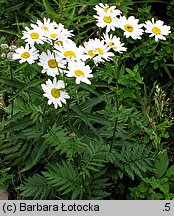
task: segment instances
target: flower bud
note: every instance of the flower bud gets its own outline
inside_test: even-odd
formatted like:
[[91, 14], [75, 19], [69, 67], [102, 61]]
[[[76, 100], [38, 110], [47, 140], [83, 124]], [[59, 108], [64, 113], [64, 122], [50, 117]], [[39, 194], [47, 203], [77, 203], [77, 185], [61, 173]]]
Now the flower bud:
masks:
[[2, 50], [8, 49], [9, 46], [6, 44], [1, 44], [0, 47]]

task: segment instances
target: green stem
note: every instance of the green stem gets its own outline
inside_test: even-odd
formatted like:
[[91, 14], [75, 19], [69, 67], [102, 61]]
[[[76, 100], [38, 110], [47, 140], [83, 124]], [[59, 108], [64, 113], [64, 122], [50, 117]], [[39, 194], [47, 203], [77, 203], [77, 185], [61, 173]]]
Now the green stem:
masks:
[[[124, 59], [126, 55], [129, 55], [133, 53], [138, 50], [140, 50], [143, 46], [147, 46], [145, 45], [150, 43], [148, 42], [152, 39], [151, 38], [149, 39], [144, 43], [143, 43], [130, 51], [125, 55], [122, 56], [122, 59]], [[155, 46], [155, 48], [156, 48], [156, 47]]]
[[[115, 104], [116, 112], [118, 113], [119, 108], [118, 93], [117, 95], [118, 90], [118, 86], [119, 70], [119, 61], [120, 57], [116, 59], [114, 59], [115, 67], [115, 73], [116, 81], [115, 100]], [[113, 146], [113, 142], [114, 142], [117, 129], [118, 118], [117, 114], [115, 119], [114, 126], [113, 134], [111, 138], [110, 149], [110, 153], [112, 150]]]
[[[117, 129], [118, 117], [116, 116], [114, 125], [114, 129], [113, 134], [111, 138], [110, 148], [110, 152], [111, 152], [113, 145], [114, 139], [115, 141], [115, 136]], [[117, 89], [118, 91], [118, 85], [116, 86], [115, 99], [116, 99], [115, 104], [116, 110], [118, 114], [118, 109], [119, 105], [118, 100]]]
[[[10, 73], [11, 81], [13, 81], [13, 77], [12, 66], [12, 62], [8, 62], [10, 63]], [[11, 112], [11, 116], [12, 118], [14, 111], [13, 113], [14, 107], [14, 100], [12, 98], [11, 105], [12, 103]]]
[[72, 123], [71, 125], [70, 116], [70, 109], [69, 108], [70, 102], [68, 100], [67, 105], [67, 114], [68, 124], [71, 132], [73, 132]]
[[164, 69], [168, 75], [171, 80], [173, 79], [173, 78], [168, 68], [164, 62], [162, 65]]

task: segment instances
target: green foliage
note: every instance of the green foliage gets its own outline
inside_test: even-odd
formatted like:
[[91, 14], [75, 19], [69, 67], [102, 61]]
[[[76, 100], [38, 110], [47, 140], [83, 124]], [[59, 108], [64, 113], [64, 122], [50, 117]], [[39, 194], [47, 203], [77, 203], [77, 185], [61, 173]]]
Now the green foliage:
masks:
[[134, 199], [172, 199], [174, 195], [173, 184], [174, 167], [173, 165], [168, 168], [169, 161], [167, 153], [167, 151], [165, 150], [159, 154], [156, 161], [155, 165], [154, 176], [147, 178], [143, 178], [142, 180], [144, 181], [134, 188], [130, 188], [131, 192], [131, 198]]
[[154, 158], [152, 157], [154, 157], [151, 151], [152, 150], [148, 148], [144, 145], [140, 145], [136, 144], [132, 145], [128, 144], [125, 145], [124, 144], [120, 152], [121, 153], [115, 152], [114, 151], [115, 162], [114, 160], [114, 164], [118, 169], [119, 167], [119, 174], [121, 178], [124, 174], [128, 175], [133, 181], [135, 179], [135, 175], [141, 178], [148, 172], [152, 171], [152, 169]]
[[12, 172], [11, 174], [10, 168], [4, 168], [1, 163], [0, 169], [1, 167], [0, 174], [0, 190], [7, 189], [9, 186], [11, 179], [14, 178], [14, 174]]
[[159, 154], [158, 158], [155, 163], [156, 173], [156, 177], [159, 178], [162, 176], [163, 176], [167, 169], [169, 163], [168, 159], [167, 152], [165, 149], [163, 152]]
[[65, 163], [65, 162], [61, 165], [57, 164], [51, 165], [48, 167], [47, 168], [48, 171], [44, 172], [44, 176], [45, 176], [49, 184], [53, 187], [57, 187], [57, 190], [61, 192], [62, 195], [72, 194], [70, 198], [73, 199], [82, 198], [84, 190], [83, 192], [82, 180], [78, 174], [78, 173], [70, 163]]
[[26, 182], [25, 182], [17, 188], [20, 190], [21, 190], [21, 196], [23, 196], [27, 198], [38, 199], [49, 199], [53, 197], [53, 190], [48, 184], [45, 178], [42, 176], [38, 174], [36, 174], [33, 176], [28, 178]]
[[60, 127], [58, 127], [54, 124], [51, 128], [49, 128], [47, 133], [44, 135], [45, 141], [43, 142], [47, 143], [47, 145], [54, 147], [54, 151], [57, 152], [59, 152], [60, 155], [65, 154], [66, 158], [70, 161], [74, 158], [72, 157], [78, 153], [81, 153], [84, 149], [84, 144], [80, 142], [80, 140], [75, 139], [75, 134], [71, 133], [72, 134], [69, 134], [64, 130]]

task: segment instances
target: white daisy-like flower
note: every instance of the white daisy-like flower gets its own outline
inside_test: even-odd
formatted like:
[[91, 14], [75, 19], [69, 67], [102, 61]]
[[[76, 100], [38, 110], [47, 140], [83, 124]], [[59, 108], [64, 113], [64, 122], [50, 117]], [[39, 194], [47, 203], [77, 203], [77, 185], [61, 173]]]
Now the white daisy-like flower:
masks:
[[110, 48], [105, 42], [104, 40], [100, 40], [96, 38], [94, 39], [89, 39], [89, 41], [84, 43], [83, 51], [84, 53], [83, 58], [82, 60], [86, 61], [88, 59], [93, 59], [95, 64], [97, 65], [98, 63], [111, 60], [111, 57], [115, 55], [111, 52], [109, 52]]
[[44, 92], [44, 96], [49, 99], [48, 102], [49, 105], [53, 103], [56, 110], [58, 107], [62, 107], [62, 103], [65, 104], [66, 104], [66, 99], [69, 99], [70, 97], [66, 91], [62, 90], [63, 89], [65, 88], [65, 84], [64, 81], [60, 80], [57, 81], [56, 76], [53, 80], [53, 83], [49, 78], [46, 82], [46, 84], [41, 84], [42, 88]]
[[60, 46], [64, 46], [64, 44], [69, 43], [73, 42], [72, 41], [71, 39], [63, 38], [58, 38], [58, 39], [54, 41], [54, 46], [57, 46], [55, 47]]
[[79, 84], [81, 82], [83, 82], [87, 84], [91, 84], [91, 81], [87, 78], [90, 78], [94, 76], [91, 73], [92, 71], [89, 65], [84, 65], [86, 64], [82, 61], [80, 61], [74, 62], [76, 61], [72, 61], [68, 63], [68, 71], [66, 71], [66, 76], [69, 77], [74, 77], [77, 79], [75, 80], [76, 84]]
[[69, 62], [70, 61], [74, 61], [74, 60], [76, 61], [81, 60], [83, 56], [83, 53], [82, 49], [77, 47], [75, 43], [71, 40], [70, 39], [66, 42], [68, 43], [63, 43], [63, 47], [60, 43], [60, 45], [55, 44], [54, 48], [57, 50], [58, 56], [59, 54], [61, 58], [64, 59]]
[[59, 32], [59, 38], [66, 38], [66, 39], [71, 37], [75, 35], [71, 33], [74, 31], [73, 30], [69, 30], [65, 28], [63, 24], [59, 23], [56, 28]]
[[29, 64], [33, 64], [35, 61], [36, 60], [38, 59], [39, 53], [38, 55], [38, 51], [35, 47], [31, 47], [31, 49], [27, 43], [25, 47], [23, 46], [20, 47], [16, 49], [14, 54], [13, 55], [13, 60], [20, 59], [19, 63], [28, 62]]
[[107, 14], [105, 13], [112, 15], [117, 16], [121, 14], [122, 12], [118, 9], [116, 9], [116, 6], [110, 6], [107, 4], [99, 3], [99, 5], [97, 5], [94, 7], [94, 11], [95, 9], [98, 15]]
[[119, 19], [120, 24], [120, 28], [124, 31], [124, 36], [125, 34], [126, 38], [131, 37], [134, 39], [141, 39], [141, 35], [143, 34], [144, 30], [142, 28], [144, 24], [138, 24], [139, 20], [137, 18], [136, 20], [134, 16], [132, 16], [128, 17], [128, 19], [125, 16], [121, 17]]
[[42, 72], [43, 73], [47, 73], [47, 75], [54, 77], [59, 74], [60, 71], [61, 73], [63, 68], [64, 70], [65, 64], [66, 62], [62, 60], [62, 58], [55, 53], [51, 53], [50, 50], [47, 50], [47, 52], [42, 52], [39, 58], [39, 62], [38, 65], [43, 67]]
[[49, 31], [49, 29], [56, 28], [57, 27], [57, 23], [53, 21], [52, 23], [51, 20], [48, 18], [49, 19], [43, 18], [43, 22], [39, 20], [36, 21], [36, 24], [31, 24], [32, 29], [33, 28], [38, 28], [36, 27], [41, 28], [39, 29], [45, 33]]
[[72, 36], [73, 36], [72, 31], [69, 30], [65, 28], [63, 24], [59, 23], [58, 25], [55, 21], [51, 22], [50, 19], [48, 19], [44, 18], [42, 23], [40, 20], [37, 20], [36, 24], [31, 24], [31, 26], [33, 29], [38, 28], [42, 31], [45, 37], [46, 39], [47, 37], [47, 42], [52, 42], [52, 40], [54, 41], [58, 39], [66, 39]]
[[161, 40], [165, 40], [167, 39], [163, 36], [165, 36], [169, 35], [171, 32], [171, 27], [166, 25], [164, 25], [164, 22], [160, 20], [154, 21], [154, 18], [152, 18], [152, 22], [148, 20], [148, 21], [145, 22], [144, 27], [146, 28], [145, 32], [150, 34], [149, 37], [153, 37], [153, 36], [155, 37], [155, 41]]
[[67, 39], [73, 36], [72, 32], [71, 34], [72, 31], [65, 28], [64, 25], [63, 25], [60, 23], [55, 26], [57, 27], [53, 27], [49, 28], [47, 32], [46, 31], [46, 36], [50, 42], [53, 41], [58, 40]]
[[113, 15], [109, 13], [104, 13], [106, 14], [94, 15], [94, 16], [96, 19], [97, 23], [96, 25], [101, 28], [105, 28], [106, 26], [106, 30], [108, 33], [111, 29], [112, 30], [114, 31], [116, 27], [117, 29], [119, 26], [118, 18]]
[[60, 34], [60, 31], [58, 29], [54, 28], [50, 28], [49, 31], [46, 32], [46, 36], [51, 43], [52, 39], [54, 41], [58, 39]]
[[112, 35], [113, 34], [108, 35], [107, 33], [103, 35], [103, 38], [106, 44], [115, 51], [121, 53], [122, 53], [128, 49], [125, 47], [124, 48], [124, 43], [121, 43], [120, 38]]
[[27, 30], [22, 32], [24, 33], [23, 34], [22, 39], [24, 39], [26, 43], [30, 44], [31, 46], [35, 44], [36, 43], [40, 44], [44, 44], [44, 41], [46, 41], [45, 35], [43, 31], [41, 31], [39, 27], [36, 27], [32, 29], [29, 29], [28, 27], [24, 28]]

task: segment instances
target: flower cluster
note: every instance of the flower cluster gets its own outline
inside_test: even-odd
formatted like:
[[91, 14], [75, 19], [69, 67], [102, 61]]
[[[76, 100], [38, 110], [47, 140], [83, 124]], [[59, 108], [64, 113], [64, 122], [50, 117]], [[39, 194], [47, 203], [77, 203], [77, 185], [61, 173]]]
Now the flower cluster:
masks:
[[[77, 85], [83, 82], [87, 84], [91, 84], [90, 80], [93, 76], [91, 67], [88, 62], [92, 61], [94, 65], [107, 61], [110, 61], [115, 54], [115, 52], [122, 53], [126, 51], [127, 49], [121, 41], [121, 39], [114, 34], [117, 28], [123, 29], [123, 34], [126, 38], [141, 39], [142, 34], [145, 32], [150, 34], [150, 38], [154, 36], [156, 41], [160, 40], [165, 40], [165, 36], [170, 33], [170, 27], [165, 25], [162, 21], [152, 19], [152, 22], [148, 20], [144, 24], [140, 24], [138, 19], [133, 16], [128, 17], [122, 16], [122, 12], [115, 7], [117, 6], [110, 6], [100, 3], [93, 8], [97, 13], [97, 15], [93, 15], [97, 22], [97, 26], [105, 30], [101, 38], [95, 38], [91, 39], [78, 46], [73, 40], [73, 32], [67, 29], [60, 23], [53, 22], [49, 19], [44, 18], [43, 21], [37, 20], [35, 24], [31, 24], [30, 28], [26, 27], [22, 37], [27, 44], [16, 49], [13, 58], [14, 60], [19, 59], [19, 63], [27, 62], [30, 64], [36, 63], [42, 68], [40, 72], [46, 74], [49, 78], [46, 83], [41, 85], [44, 92], [44, 96], [48, 98], [48, 105], [53, 103], [55, 108], [61, 107], [70, 97], [65, 89], [67, 84], [64, 80], [74, 78]], [[44, 51], [40, 51], [39, 47], [41, 47]], [[46, 50], [42, 48], [47, 47]]]
[[[155, 41], [158, 41], [159, 39], [163, 40], [167, 40], [164, 36], [170, 35], [168, 34], [171, 33], [170, 28], [170, 26], [164, 25], [163, 21], [159, 20], [155, 22], [154, 18], [152, 18], [152, 21], [149, 20], [144, 23], [140, 24], [138, 19], [137, 19], [133, 16], [131, 16], [127, 18], [126, 17], [121, 15], [123, 13], [119, 10], [115, 8], [117, 7], [113, 6], [110, 6], [110, 8], [107, 4], [99, 3], [99, 5], [96, 5], [94, 9], [97, 11], [97, 15], [93, 15], [95, 16], [97, 22], [97, 26], [102, 28], [106, 28], [106, 33], [108, 34], [111, 30], [113, 31], [117, 28], [119, 28], [123, 30], [125, 38], [129, 38], [130, 37], [134, 39], [140, 39], [144, 32], [150, 34], [150, 37], [155, 37]], [[146, 29], [144, 31], [143, 27], [144, 28]], [[112, 34], [110, 37], [112, 38]], [[113, 40], [109, 41], [112, 42], [112, 41]]]
[[[44, 92], [44, 96], [48, 98], [48, 104], [53, 103], [55, 108], [61, 107], [62, 103], [66, 104], [66, 99], [70, 98], [69, 94], [65, 91], [66, 85], [64, 77], [74, 77], [76, 84], [83, 82], [87, 84], [91, 84], [89, 78], [93, 77], [91, 67], [85, 63], [85, 60], [88, 59], [87, 55], [87, 51], [85, 47], [81, 46], [78, 47], [75, 42], [71, 39], [73, 35], [71, 31], [67, 30], [62, 24], [53, 22], [49, 19], [44, 18], [43, 21], [37, 20], [36, 24], [31, 24], [31, 28], [26, 27], [22, 37], [25, 41], [26, 45], [18, 48], [13, 56], [13, 59], [19, 59], [19, 63], [28, 62], [30, 65], [37, 61], [37, 64], [42, 67], [41, 72], [47, 74], [47, 76], [52, 77], [53, 80], [49, 79], [45, 82], [47, 83], [41, 85]], [[43, 48], [45, 44], [49, 45], [47, 49], [41, 52], [38, 46]]]

